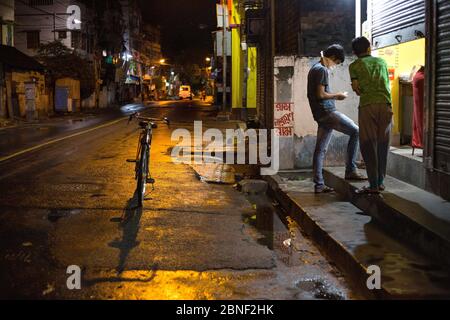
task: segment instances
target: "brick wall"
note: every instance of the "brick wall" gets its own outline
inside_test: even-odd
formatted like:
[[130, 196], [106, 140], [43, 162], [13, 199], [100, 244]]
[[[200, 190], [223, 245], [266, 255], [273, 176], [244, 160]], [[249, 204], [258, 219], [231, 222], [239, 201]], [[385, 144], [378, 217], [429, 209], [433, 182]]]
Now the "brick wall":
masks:
[[351, 41], [354, 36], [355, 25], [354, 8], [354, 0], [316, 0], [307, 2], [299, 0], [278, 0], [276, 3], [276, 55], [290, 55], [317, 56], [321, 51], [331, 44], [336, 43], [342, 44], [346, 49], [347, 53], [351, 53]]
[[284, 55], [297, 54], [299, 49], [298, 37], [300, 30], [300, 2], [293, 0], [277, 0], [275, 10], [276, 18], [276, 41], [275, 45], [276, 51], [276, 55]]

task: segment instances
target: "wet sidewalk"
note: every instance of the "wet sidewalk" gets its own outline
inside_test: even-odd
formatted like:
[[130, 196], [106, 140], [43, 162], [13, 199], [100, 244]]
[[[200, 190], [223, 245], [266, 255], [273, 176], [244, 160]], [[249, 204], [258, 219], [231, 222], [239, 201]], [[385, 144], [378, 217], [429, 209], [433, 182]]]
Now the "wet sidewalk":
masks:
[[[353, 204], [345, 195], [339, 192], [330, 194], [315, 194], [310, 172], [294, 172], [266, 178], [270, 186], [270, 191], [272, 195], [286, 211], [314, 240], [348, 277], [363, 295], [369, 298], [394, 299], [443, 298], [447, 300], [450, 296], [450, 272], [447, 266], [407, 244], [399, 238], [386, 232], [378, 220], [373, 218], [367, 213]], [[369, 276], [367, 269], [372, 266], [378, 266], [381, 270], [381, 290], [370, 290], [366, 283]], [[365, 208], [370, 211], [370, 205]]]

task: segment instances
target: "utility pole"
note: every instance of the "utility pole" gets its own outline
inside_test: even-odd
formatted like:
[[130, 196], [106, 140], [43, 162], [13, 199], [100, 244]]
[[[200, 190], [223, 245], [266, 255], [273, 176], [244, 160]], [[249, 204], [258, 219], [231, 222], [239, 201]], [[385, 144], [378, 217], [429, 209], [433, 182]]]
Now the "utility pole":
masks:
[[227, 0], [222, 0], [223, 14], [222, 13], [223, 21], [223, 27], [222, 32], [223, 30], [222, 43], [223, 65], [223, 99], [222, 104], [223, 112], [227, 112], [227, 48], [226, 33], [227, 29], [226, 28], [227, 24], [226, 22], [227, 14], [228, 7]]

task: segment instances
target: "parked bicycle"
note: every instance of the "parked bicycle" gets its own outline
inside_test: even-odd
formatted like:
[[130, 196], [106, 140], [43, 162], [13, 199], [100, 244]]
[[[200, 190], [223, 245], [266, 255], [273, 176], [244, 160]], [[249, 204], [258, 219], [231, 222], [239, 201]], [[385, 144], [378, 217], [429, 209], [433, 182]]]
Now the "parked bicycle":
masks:
[[136, 159], [126, 161], [136, 163], [135, 170], [135, 178], [137, 181], [137, 186], [136, 191], [138, 203], [138, 207], [142, 207], [145, 199], [147, 184], [152, 184], [153, 189], [155, 181], [150, 174], [150, 155], [153, 131], [157, 126], [156, 122], [163, 122], [170, 126], [170, 122], [168, 118], [159, 119], [146, 117], [142, 117], [139, 113], [137, 113], [130, 115], [128, 124], [134, 119], [139, 120], [139, 125], [142, 129], [140, 133], [139, 141], [137, 150]]

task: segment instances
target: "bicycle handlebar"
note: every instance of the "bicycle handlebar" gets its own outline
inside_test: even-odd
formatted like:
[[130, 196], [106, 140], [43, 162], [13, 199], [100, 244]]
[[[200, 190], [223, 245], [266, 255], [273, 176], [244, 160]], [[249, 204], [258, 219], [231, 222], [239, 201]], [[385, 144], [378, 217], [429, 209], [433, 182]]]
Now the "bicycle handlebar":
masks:
[[138, 112], [131, 115], [130, 115], [128, 123], [129, 124], [133, 119], [134, 118], [138, 120], [149, 122], [155, 122], [162, 121], [168, 125], [169, 127], [170, 123], [170, 120], [166, 117], [162, 118], [162, 119], [147, 117], [140, 116], [140, 115]]

